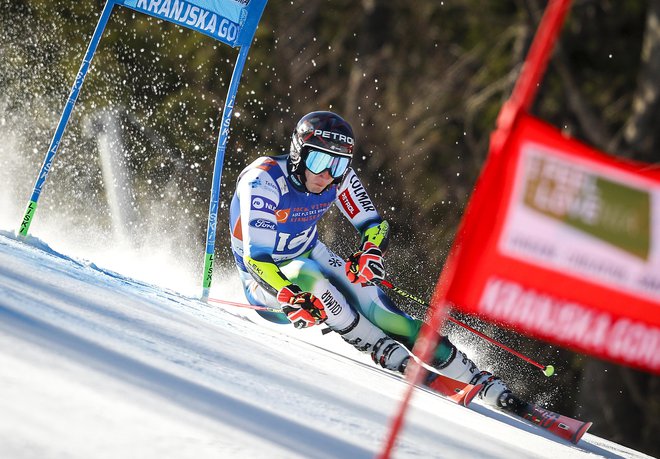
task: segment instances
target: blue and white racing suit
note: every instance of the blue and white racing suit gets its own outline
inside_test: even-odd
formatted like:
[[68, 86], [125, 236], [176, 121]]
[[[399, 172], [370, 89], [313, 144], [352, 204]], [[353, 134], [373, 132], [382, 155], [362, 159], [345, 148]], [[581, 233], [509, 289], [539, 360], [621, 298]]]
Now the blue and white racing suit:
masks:
[[[360, 350], [374, 354], [374, 347], [386, 336], [394, 339], [411, 349], [418, 334], [422, 323], [399, 310], [379, 287], [351, 283], [345, 273], [344, 260], [333, 252], [318, 239], [316, 222], [335, 204], [361, 235], [364, 241], [368, 239], [384, 250], [387, 244], [388, 225], [380, 216], [355, 172], [351, 168], [339, 185], [333, 184], [320, 194], [302, 192], [291, 183], [287, 170], [287, 155], [271, 157], [261, 157], [248, 166], [240, 175], [230, 209], [230, 226], [232, 249], [247, 299], [251, 304], [279, 308], [276, 294], [282, 288], [292, 283], [313, 294], [323, 302], [328, 318], [326, 324]], [[457, 349], [444, 337], [435, 354], [436, 363], [441, 364], [453, 357]], [[284, 313], [260, 313], [264, 318], [281, 323], [289, 323]], [[391, 349], [393, 364], [378, 362], [395, 371], [404, 355]]]

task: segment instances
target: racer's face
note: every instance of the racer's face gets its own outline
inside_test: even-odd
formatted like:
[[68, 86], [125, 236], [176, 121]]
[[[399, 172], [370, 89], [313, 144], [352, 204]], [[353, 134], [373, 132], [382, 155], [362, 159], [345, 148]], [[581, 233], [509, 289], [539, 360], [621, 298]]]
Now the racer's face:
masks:
[[312, 193], [321, 193], [325, 188], [331, 184], [334, 179], [332, 177], [327, 169], [318, 174], [314, 174], [309, 170], [305, 168], [305, 177], [306, 181], [305, 184], [308, 191]]

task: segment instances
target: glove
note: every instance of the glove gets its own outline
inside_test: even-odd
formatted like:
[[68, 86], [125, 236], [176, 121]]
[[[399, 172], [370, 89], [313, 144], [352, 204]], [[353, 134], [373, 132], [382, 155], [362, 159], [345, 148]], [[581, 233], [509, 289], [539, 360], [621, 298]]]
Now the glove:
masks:
[[322, 302], [310, 292], [304, 292], [294, 284], [284, 287], [278, 292], [277, 299], [283, 305], [282, 310], [293, 324], [295, 328], [301, 329], [322, 323], [328, 318]]
[[345, 267], [347, 276], [350, 282], [365, 284], [375, 279], [380, 280], [384, 279], [385, 273], [382, 258], [382, 252], [379, 247], [371, 242], [366, 241], [363, 246], [361, 251], [356, 252], [347, 259]]

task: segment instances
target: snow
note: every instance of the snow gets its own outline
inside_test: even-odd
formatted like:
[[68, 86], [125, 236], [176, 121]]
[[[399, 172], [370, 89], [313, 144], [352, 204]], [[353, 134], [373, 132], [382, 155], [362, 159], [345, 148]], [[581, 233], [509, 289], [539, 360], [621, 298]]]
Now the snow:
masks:
[[[301, 331], [260, 321], [253, 311], [200, 302], [196, 298], [139, 281], [84, 260], [63, 256], [35, 237], [22, 239], [0, 230], [0, 457], [7, 458], [167, 458], [268, 457], [359, 458], [376, 456], [388, 431], [389, 421], [406, 387], [403, 379], [378, 368], [334, 334], [322, 336], [319, 327]], [[513, 417], [475, 402], [466, 410], [422, 389], [418, 390], [393, 457], [492, 458], [554, 458], [610, 457], [639, 458], [648, 456], [587, 433], [575, 446]], [[213, 297], [243, 302], [234, 274], [216, 274]]]

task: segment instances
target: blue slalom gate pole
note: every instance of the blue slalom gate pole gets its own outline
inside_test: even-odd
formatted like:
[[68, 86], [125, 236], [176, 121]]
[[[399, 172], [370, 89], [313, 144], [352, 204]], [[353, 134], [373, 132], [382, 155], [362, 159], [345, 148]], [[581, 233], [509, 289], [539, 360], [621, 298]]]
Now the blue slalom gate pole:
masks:
[[27, 236], [37, 204], [40, 195], [43, 187], [51, 168], [53, 160], [57, 152], [61, 138], [65, 130], [88, 71], [93, 57], [95, 53], [110, 16], [116, 0], [108, 0], [105, 5], [102, 13], [88, 47], [79, 71], [74, 82], [67, 102], [63, 111], [57, 128], [50, 145], [43, 164], [36, 181], [33, 192], [22, 221], [19, 232], [20, 236]]
[[217, 222], [217, 216], [219, 205], [219, 198], [224, 159], [229, 132], [230, 124], [239, 83], [247, 57], [249, 50], [249, 45], [242, 45], [240, 49], [232, 75], [228, 92], [223, 111], [223, 116], [217, 145], [213, 176], [207, 230], [203, 284], [202, 301], [208, 300], [212, 280]]

